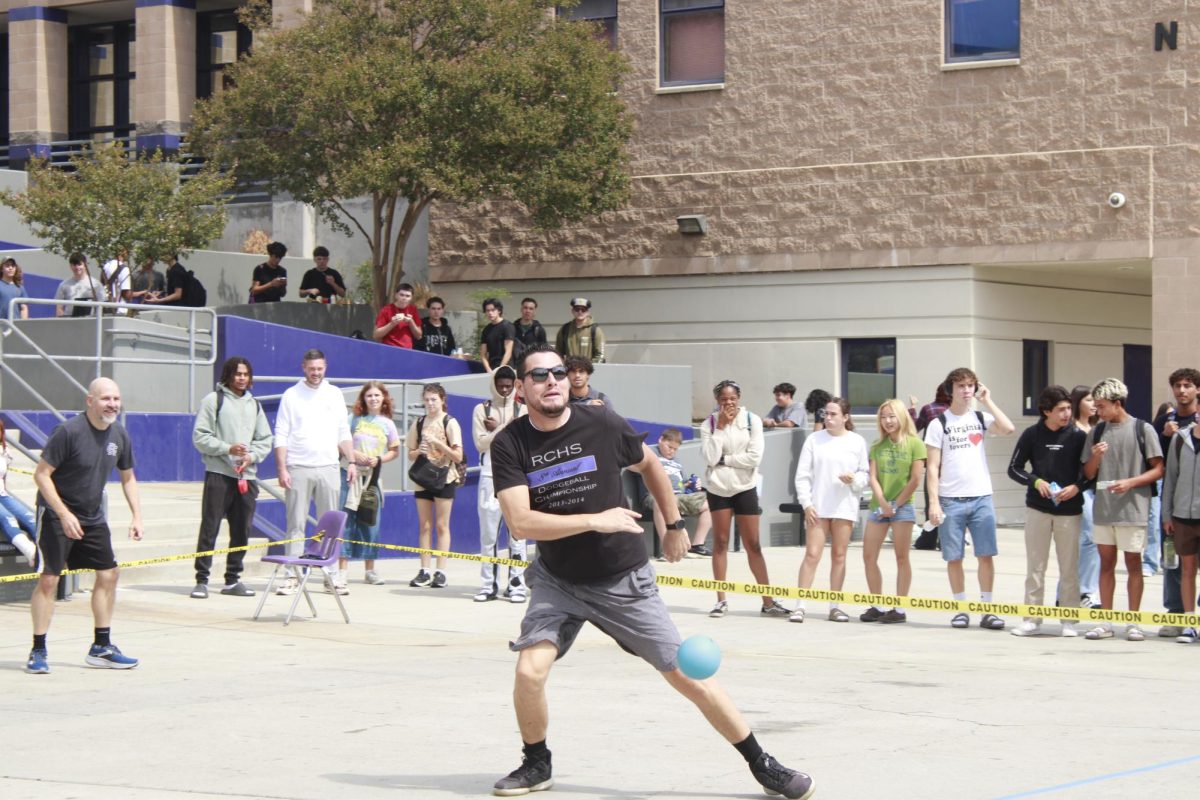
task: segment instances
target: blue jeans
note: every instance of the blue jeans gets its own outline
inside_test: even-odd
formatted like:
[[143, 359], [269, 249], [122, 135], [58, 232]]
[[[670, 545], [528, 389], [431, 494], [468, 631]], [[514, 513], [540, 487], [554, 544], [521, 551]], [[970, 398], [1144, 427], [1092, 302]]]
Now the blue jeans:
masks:
[[1161, 503], [1162, 479], [1157, 482], [1157, 495], [1151, 498], [1147, 528], [1146, 546], [1143, 552], [1143, 568], [1157, 573], [1161, 565]]
[[1084, 594], [1092, 595], [1098, 603], [1099, 589], [1098, 583], [1100, 566], [1098, 552], [1092, 536], [1093, 528], [1093, 513], [1094, 493], [1091, 489], [1083, 493], [1084, 502], [1081, 525], [1079, 565], [1079, 575], [1080, 591]]
[[34, 512], [23, 501], [12, 495], [0, 496], [0, 529], [9, 541], [22, 532], [27, 533], [32, 540], [36, 527], [36, 521]]
[[996, 523], [992, 495], [975, 497], [959, 498], [948, 497], [941, 500], [944, 518], [939, 527], [939, 535], [943, 560], [947, 562], [959, 561], [964, 558], [965, 533], [969, 529], [974, 553], [977, 558], [997, 555]]

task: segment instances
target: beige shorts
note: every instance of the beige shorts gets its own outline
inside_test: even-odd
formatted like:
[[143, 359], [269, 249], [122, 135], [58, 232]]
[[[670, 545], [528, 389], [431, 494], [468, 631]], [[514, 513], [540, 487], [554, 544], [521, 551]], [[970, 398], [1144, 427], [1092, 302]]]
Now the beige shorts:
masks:
[[1115, 545], [1121, 552], [1143, 553], [1146, 545], [1146, 526], [1107, 525], [1095, 524], [1092, 532], [1093, 540], [1096, 545]]

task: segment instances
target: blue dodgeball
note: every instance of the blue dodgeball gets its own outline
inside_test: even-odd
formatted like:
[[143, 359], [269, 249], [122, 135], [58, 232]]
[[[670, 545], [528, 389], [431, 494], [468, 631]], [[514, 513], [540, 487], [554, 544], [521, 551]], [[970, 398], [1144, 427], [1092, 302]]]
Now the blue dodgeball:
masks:
[[715, 674], [720, 666], [721, 658], [720, 649], [713, 639], [705, 635], [694, 635], [682, 641], [678, 653], [678, 661], [680, 670], [688, 677], [695, 680], [704, 680]]

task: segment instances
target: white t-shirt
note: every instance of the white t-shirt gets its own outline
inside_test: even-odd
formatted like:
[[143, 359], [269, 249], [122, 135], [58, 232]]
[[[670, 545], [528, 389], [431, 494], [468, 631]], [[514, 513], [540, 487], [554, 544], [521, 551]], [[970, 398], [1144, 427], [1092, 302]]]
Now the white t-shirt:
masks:
[[[128, 265], [111, 259], [103, 265], [101, 272], [102, 281], [104, 285], [105, 299], [111, 302], [120, 302], [122, 298], [122, 292], [131, 291], [131, 273]], [[119, 309], [117, 313], [124, 316], [128, 313], [128, 309]]]
[[[850, 430], [837, 437], [824, 430], [806, 437], [800, 457], [795, 478], [795, 486], [798, 503], [804, 506], [812, 505], [821, 519], [857, 520], [859, 513], [860, 496], [869, 481], [868, 450], [865, 440], [858, 434]], [[854, 474], [854, 481], [847, 486], [838, 477], [848, 473]]]
[[[927, 448], [938, 448], [941, 452], [938, 492], [940, 498], [976, 497], [991, 496], [993, 492], [985, 451], [985, 429], [980, 425], [977, 413], [973, 409], [959, 417], [948, 410], [943, 413], [946, 420], [946, 429], [944, 433], [939, 419], [932, 420], [926, 430], [924, 440]], [[985, 427], [990, 428], [995, 420], [994, 416], [986, 412], [982, 412]]]
[[342, 392], [325, 380], [314, 390], [302, 380], [284, 392], [277, 412], [274, 446], [287, 448], [287, 467], [324, 467], [337, 465], [339, 458], [339, 442], [351, 440], [346, 405]]

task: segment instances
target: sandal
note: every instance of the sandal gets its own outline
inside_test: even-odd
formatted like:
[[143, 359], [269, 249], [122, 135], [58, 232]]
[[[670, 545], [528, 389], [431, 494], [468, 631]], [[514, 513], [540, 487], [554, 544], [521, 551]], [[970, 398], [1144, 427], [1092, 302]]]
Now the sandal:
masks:
[[805, 608], [796, 608], [789, 617], [789, 621], [795, 623], [803, 623], [805, 620]]
[[709, 613], [709, 616], [713, 618], [719, 618], [725, 616], [727, 612], [727, 601], [718, 601]]
[[960, 629], [969, 627], [969, 615], [964, 612], [959, 612], [951, 619], [951, 627]]
[[980, 627], [991, 630], [1000, 630], [1004, 628], [1006, 623], [1003, 619], [993, 614], [984, 614], [980, 621]]
[[1126, 641], [1144, 641], [1145, 637], [1144, 633], [1140, 627], [1134, 624], [1126, 626]]
[[1102, 624], [1085, 633], [1085, 639], [1090, 640], [1098, 640], [1112, 638], [1114, 635], [1113, 629], [1108, 625]]
[[833, 608], [829, 610], [828, 619], [834, 622], [849, 622], [849, 616], [839, 608]]

